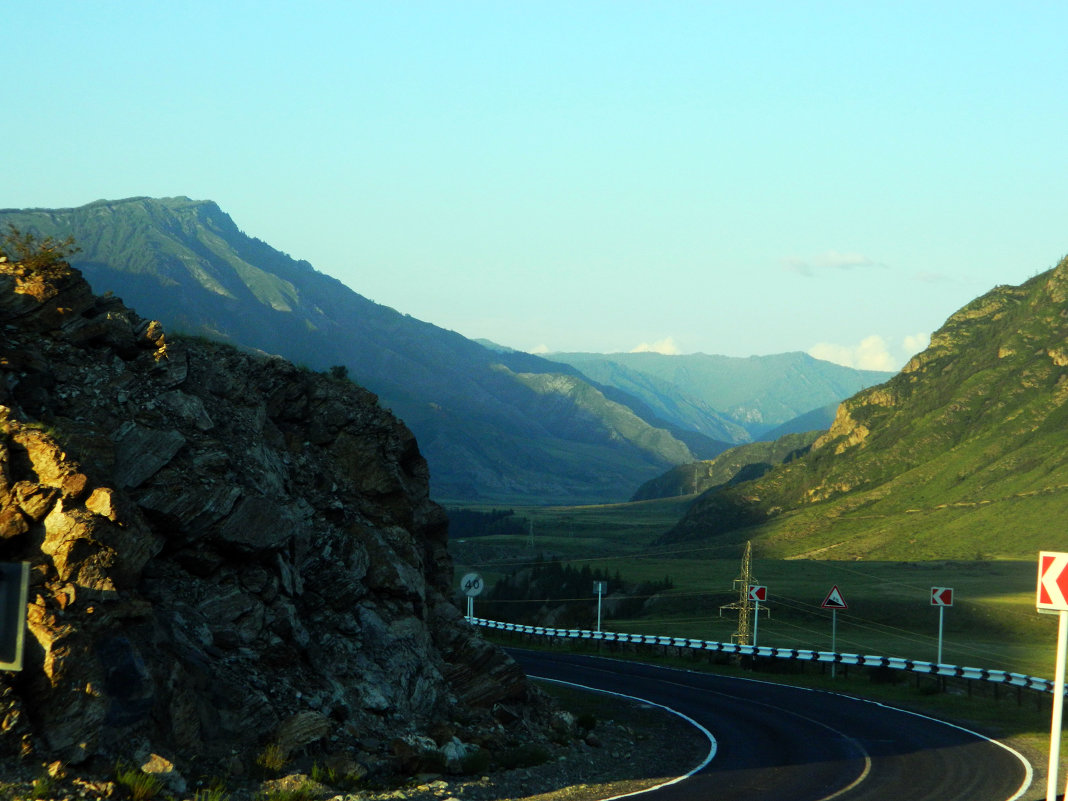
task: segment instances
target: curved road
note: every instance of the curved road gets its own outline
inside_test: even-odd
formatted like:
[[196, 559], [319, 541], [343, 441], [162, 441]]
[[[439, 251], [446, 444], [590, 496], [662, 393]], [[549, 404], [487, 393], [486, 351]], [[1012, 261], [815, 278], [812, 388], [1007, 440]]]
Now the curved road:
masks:
[[871, 702], [826, 692], [601, 658], [508, 649], [530, 675], [643, 698], [668, 707], [700, 724], [714, 736], [714, 757], [691, 778], [646, 794], [648, 801], [709, 801], [716, 798], [732, 801], [959, 801], [1008, 801], [1022, 798], [1031, 783], [1031, 766], [1015, 751], [967, 730], [929, 718]]

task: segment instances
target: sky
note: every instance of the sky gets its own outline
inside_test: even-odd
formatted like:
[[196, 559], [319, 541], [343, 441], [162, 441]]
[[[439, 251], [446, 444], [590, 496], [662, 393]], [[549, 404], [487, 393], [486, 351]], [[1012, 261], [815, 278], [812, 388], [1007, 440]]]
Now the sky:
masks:
[[998, 284], [1019, 284], [1068, 255], [1068, 3], [1057, 2], [680, 2], [509, 0], [490, 2], [133, 2], [37, 0], [5, 7], [0, 101], [5, 112], [0, 148], [0, 208], [74, 207], [100, 199], [185, 196], [217, 202], [244, 232], [303, 260], [374, 301], [465, 335], [528, 351], [711, 353], [740, 357], [798, 351], [858, 368], [898, 370], [954, 311]]

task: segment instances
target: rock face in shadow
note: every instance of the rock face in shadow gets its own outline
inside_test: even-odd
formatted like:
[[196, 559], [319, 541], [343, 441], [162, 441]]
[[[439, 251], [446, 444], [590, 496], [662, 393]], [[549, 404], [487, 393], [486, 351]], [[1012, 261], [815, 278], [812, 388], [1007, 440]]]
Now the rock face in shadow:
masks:
[[368, 392], [344, 379], [313, 373], [284, 361], [204, 341], [173, 339], [112, 297], [95, 298], [77, 270], [42, 276], [18, 264], [0, 263], [0, 561], [29, 561], [31, 569], [26, 668], [21, 674], [0, 674], [0, 753], [37, 753], [75, 763], [93, 759], [137, 758], [154, 753], [240, 773], [265, 746], [346, 758], [371, 770], [388, 762], [391, 742], [436, 740], [487, 745], [505, 733], [540, 738], [549, 712], [513, 661], [480, 638], [452, 603], [446, 515], [429, 497], [427, 468], [413, 435]]

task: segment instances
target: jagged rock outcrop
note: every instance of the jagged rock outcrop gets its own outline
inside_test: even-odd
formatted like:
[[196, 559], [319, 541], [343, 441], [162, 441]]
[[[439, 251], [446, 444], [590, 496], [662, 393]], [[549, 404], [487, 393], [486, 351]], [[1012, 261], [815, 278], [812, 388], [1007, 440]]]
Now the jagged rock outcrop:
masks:
[[27, 667], [21, 674], [0, 675], [0, 751], [10, 754], [35, 750], [69, 762], [160, 754], [170, 759], [241, 772], [269, 742], [289, 752], [311, 749], [371, 765], [386, 758], [389, 741], [436, 732], [440, 743], [488, 743], [501, 732], [492, 710], [507, 707], [509, 724], [535, 736], [545, 705], [513, 661], [479, 637], [449, 600], [451, 574], [445, 514], [429, 497], [427, 468], [413, 435], [370, 394], [344, 379], [313, 373], [281, 360], [199, 340], [173, 339], [112, 297], [95, 298], [77, 270], [42, 276], [18, 264], [0, 263], [0, 560], [31, 562]]

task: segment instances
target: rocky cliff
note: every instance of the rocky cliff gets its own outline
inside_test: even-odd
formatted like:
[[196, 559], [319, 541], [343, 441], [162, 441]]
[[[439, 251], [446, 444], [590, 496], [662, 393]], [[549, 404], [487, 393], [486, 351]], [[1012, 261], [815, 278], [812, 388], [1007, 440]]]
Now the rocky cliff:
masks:
[[505, 719], [517, 735], [543, 717], [543, 705], [514, 662], [478, 637], [448, 598], [451, 580], [445, 515], [429, 498], [427, 468], [410, 430], [377, 404], [375, 396], [342, 378], [313, 373], [283, 361], [199, 340], [171, 339], [157, 322], [142, 319], [115, 297], [95, 297], [79, 273], [61, 264], [48, 271], [0, 262], [0, 561], [29, 561], [31, 568], [27, 665], [21, 674], [0, 674], [0, 753], [38, 754], [74, 763], [159, 756], [191, 768], [242, 773], [268, 745], [289, 756], [311, 752], [361, 771], [386, 768], [416, 748], [452, 747], [452, 753], [500, 738]]

